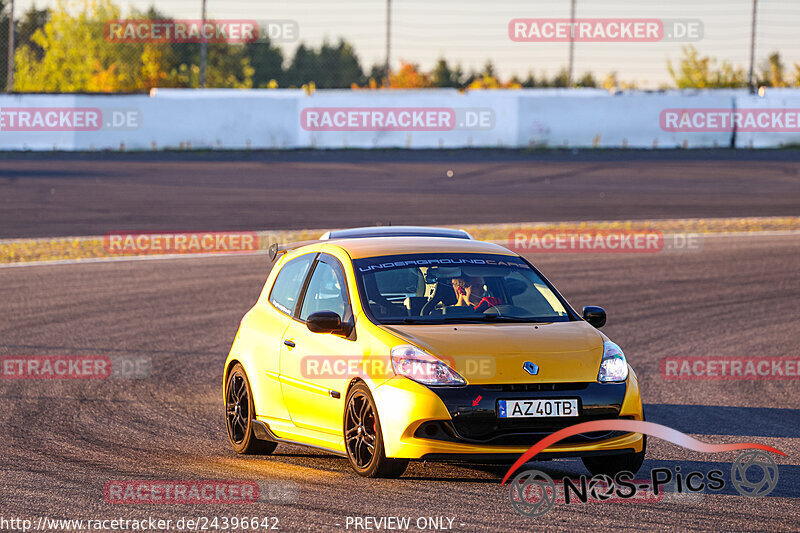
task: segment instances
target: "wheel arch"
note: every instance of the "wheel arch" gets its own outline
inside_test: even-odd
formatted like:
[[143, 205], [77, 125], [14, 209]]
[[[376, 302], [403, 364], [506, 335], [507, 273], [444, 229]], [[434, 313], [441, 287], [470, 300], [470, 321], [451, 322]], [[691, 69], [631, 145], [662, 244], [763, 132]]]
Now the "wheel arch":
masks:
[[371, 394], [372, 390], [369, 385], [365, 380], [360, 377], [353, 377], [348, 383], [344, 395], [345, 401], [351, 390], [356, 384], [360, 382], [365, 384], [370, 391]]
[[244, 368], [244, 364], [238, 359], [236, 358], [232, 358], [227, 361], [224, 369], [223, 382], [223, 393], [227, 385], [227, 381], [231, 373], [233, 368], [236, 364], [240, 364]]

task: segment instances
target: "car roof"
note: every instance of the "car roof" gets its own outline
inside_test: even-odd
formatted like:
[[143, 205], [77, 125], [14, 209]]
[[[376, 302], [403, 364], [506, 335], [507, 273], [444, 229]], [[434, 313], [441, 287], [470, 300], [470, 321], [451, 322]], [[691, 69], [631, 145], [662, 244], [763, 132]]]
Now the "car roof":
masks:
[[428, 237], [363, 237], [365, 238], [339, 239], [324, 241], [325, 245], [335, 245], [345, 250], [352, 259], [393, 255], [433, 253], [483, 253], [516, 256], [517, 254], [499, 245], [492, 243], [460, 238]]

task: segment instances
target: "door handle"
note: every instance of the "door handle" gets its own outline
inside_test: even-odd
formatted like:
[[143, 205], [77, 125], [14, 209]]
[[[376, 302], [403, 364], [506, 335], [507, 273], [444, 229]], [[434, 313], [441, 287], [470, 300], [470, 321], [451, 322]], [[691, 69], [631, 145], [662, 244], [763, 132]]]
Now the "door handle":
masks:
[[294, 341], [287, 339], [283, 341], [283, 344], [291, 348], [294, 348], [296, 345]]

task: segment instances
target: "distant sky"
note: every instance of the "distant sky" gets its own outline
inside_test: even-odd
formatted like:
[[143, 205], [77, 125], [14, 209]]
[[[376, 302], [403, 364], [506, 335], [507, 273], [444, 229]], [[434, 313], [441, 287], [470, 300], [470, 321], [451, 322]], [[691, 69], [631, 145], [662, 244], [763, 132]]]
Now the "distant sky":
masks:
[[[391, 54], [393, 68], [403, 59], [429, 70], [441, 56], [453, 63], [461, 63], [465, 70], [481, 68], [488, 59], [492, 61], [502, 78], [516, 74], [524, 78], [529, 71], [551, 75], [567, 64], [568, 45], [564, 43], [519, 43], [510, 41], [507, 30], [509, 20], [522, 17], [569, 18], [569, 0], [392, 0]], [[290, 19], [298, 21], [301, 41], [316, 46], [326, 39], [334, 41], [341, 37], [352, 43], [364, 67], [383, 62], [385, 53], [386, 0], [207, 0], [208, 16], [216, 18], [241, 18], [261, 20]], [[695, 44], [702, 54], [730, 61], [745, 68], [748, 64], [752, 0], [577, 0], [576, 17], [593, 17], [699, 19], [704, 23], [704, 38]], [[656, 87], [670, 81], [666, 66], [668, 58], [675, 62], [681, 55], [681, 43], [577, 43], [575, 49], [575, 76], [591, 70], [598, 79], [615, 70], [621, 80], [637, 81], [642, 87]], [[795, 62], [800, 62], [800, 0], [758, 0], [757, 67], [772, 51], [780, 51], [788, 71], [793, 71]], [[202, 0], [119, 0], [125, 13], [131, 5], [141, 10], [153, 5], [174, 18], [200, 18]], [[18, 14], [35, 2], [30, 0], [16, 0]], [[282, 44], [286, 56], [290, 56], [297, 44]], [[52, 6], [54, 1], [36, 0], [37, 7]]]

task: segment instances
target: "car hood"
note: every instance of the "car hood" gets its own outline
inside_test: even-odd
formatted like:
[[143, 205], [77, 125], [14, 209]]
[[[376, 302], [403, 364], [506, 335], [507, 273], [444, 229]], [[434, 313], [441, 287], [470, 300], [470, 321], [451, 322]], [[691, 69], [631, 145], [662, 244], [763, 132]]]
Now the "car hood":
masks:
[[[582, 321], [571, 321], [540, 324], [465, 324], [384, 326], [389, 330], [446, 362], [455, 369], [471, 384], [503, 384], [571, 382], [596, 382], [603, 351], [603, 337], [595, 328]], [[532, 376], [522, 366], [527, 362], [535, 363], [539, 372]]]

